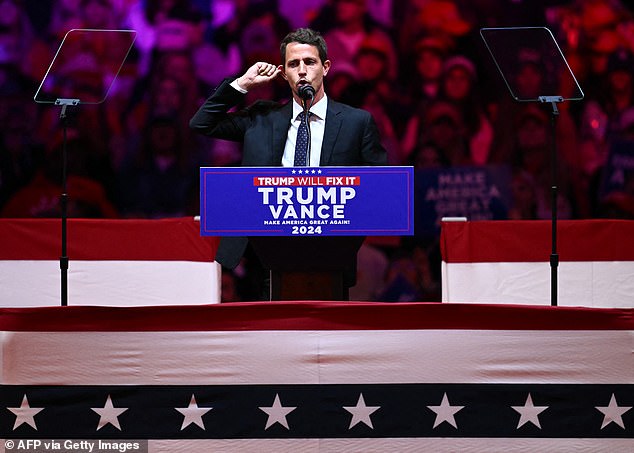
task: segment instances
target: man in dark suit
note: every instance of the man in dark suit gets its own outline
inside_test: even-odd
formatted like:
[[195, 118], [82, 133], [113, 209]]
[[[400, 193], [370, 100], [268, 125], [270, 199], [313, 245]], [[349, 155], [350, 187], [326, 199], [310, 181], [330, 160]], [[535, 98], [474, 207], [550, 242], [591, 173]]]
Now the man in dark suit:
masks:
[[[298, 116], [306, 107], [310, 112], [310, 140], [308, 166], [339, 166], [384, 165], [388, 162], [386, 152], [381, 144], [376, 124], [368, 112], [333, 101], [327, 97], [324, 88], [324, 80], [331, 66], [325, 41], [319, 33], [309, 29], [298, 29], [283, 38], [280, 48], [282, 65], [276, 65], [266, 62], [256, 62], [241, 76], [234, 80], [225, 80], [206, 101], [190, 121], [191, 128], [201, 133], [215, 138], [243, 142], [242, 166], [295, 166], [295, 149], [300, 121]], [[269, 83], [280, 75], [287, 81], [292, 93], [292, 101], [284, 105], [268, 101], [258, 101], [247, 109], [237, 112], [228, 112], [231, 108], [240, 103], [248, 91], [262, 84]], [[247, 246], [247, 238], [222, 238], [216, 258], [221, 265], [232, 268], [237, 265]], [[309, 101], [300, 95], [301, 87], [311, 86], [314, 93], [309, 106], [304, 104]]]

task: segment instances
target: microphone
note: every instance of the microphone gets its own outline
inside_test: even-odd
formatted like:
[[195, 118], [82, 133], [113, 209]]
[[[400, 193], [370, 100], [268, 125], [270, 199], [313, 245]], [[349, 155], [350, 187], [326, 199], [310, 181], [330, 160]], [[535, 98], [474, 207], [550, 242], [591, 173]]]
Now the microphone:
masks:
[[[299, 86], [298, 93], [303, 101], [304, 114], [305, 113], [304, 119], [307, 129], [308, 137], [307, 162], [307, 166], [310, 166], [311, 144], [311, 130], [308, 111], [314, 101], [315, 89], [309, 84]], [[310, 99], [310, 105], [307, 103], [308, 99]]]
[[315, 93], [315, 89], [309, 84], [304, 84], [306, 85], [301, 85], [298, 90], [299, 95], [303, 100], [314, 99]]

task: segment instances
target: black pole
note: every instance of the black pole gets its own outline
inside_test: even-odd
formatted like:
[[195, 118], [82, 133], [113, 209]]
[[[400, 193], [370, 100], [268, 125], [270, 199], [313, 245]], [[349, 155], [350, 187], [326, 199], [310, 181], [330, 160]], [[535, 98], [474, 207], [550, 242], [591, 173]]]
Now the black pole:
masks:
[[552, 107], [551, 118], [551, 209], [551, 253], [550, 257], [551, 279], [551, 306], [558, 306], [558, 274], [559, 256], [557, 252], [557, 204], [558, 200], [557, 169], [557, 154], [556, 131], [556, 120], [559, 114], [557, 103], [563, 101], [562, 97], [556, 96], [552, 97], [548, 96], [544, 96], [539, 98], [541, 102], [546, 102], [550, 103]]
[[68, 306], [68, 277], [69, 259], [67, 253], [67, 214], [68, 205], [67, 182], [67, 116], [66, 112], [67, 104], [63, 104], [60, 115], [63, 132], [62, 155], [62, 193], [60, 198], [61, 212], [61, 254], [60, 259], [61, 281], [61, 306]]

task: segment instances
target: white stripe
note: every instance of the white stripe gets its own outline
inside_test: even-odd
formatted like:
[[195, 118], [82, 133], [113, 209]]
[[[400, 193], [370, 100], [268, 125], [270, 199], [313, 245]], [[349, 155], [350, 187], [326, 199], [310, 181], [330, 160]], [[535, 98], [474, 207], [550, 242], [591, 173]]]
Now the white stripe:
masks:
[[[443, 291], [442, 302], [550, 305], [551, 279], [551, 271], [549, 263], [544, 262], [536, 263], [443, 263], [442, 268]], [[634, 262], [561, 262], [558, 269], [558, 305], [610, 308], [634, 308]]]
[[2, 332], [2, 385], [187, 385], [393, 383], [543, 383], [634, 384], [634, 331], [550, 331], [422, 330], [364, 331], [268, 331], [186, 332]]
[[[383, 453], [389, 451], [406, 452], [461, 453], [529, 453], [539, 452], [560, 453], [602, 453], [631, 452], [633, 439], [609, 439], [565, 438], [559, 439], [537, 438], [455, 438], [386, 438], [308, 439], [219, 439], [173, 440], [165, 439], [148, 441], [148, 453], [207, 453], [212, 452], [235, 453], [265, 453], [269, 452], [282, 453], [337, 453], [344, 452]], [[131, 440], [120, 440], [120, 442], [135, 442]], [[0, 439], [3, 445], [6, 439]]]
[[361, 438], [357, 439], [266, 439], [208, 440], [149, 440], [149, 449], [150, 453], [206, 453], [210, 452], [237, 453], [262, 453], [267, 452], [288, 453], [338, 453], [342, 452], [351, 453], [357, 452], [370, 453], [398, 452], [469, 453], [533, 453], [538, 452], [561, 453], [600, 453], [631, 452], [634, 440], [630, 439], [589, 439], [507, 438]]
[[[177, 261], [70, 261], [68, 276], [68, 305], [128, 306], [165, 305], [185, 304], [189, 305], [217, 303], [220, 299], [220, 266], [215, 262]], [[59, 261], [35, 260], [0, 260], [0, 307], [54, 306], [60, 305], [61, 279]]]

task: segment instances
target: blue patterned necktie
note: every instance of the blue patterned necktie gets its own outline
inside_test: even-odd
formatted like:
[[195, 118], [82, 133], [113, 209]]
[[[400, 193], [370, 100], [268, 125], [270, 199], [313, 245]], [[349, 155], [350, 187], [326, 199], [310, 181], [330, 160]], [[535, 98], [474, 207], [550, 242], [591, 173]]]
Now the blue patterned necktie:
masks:
[[[297, 116], [300, 122], [297, 134], [295, 152], [294, 162], [294, 166], [308, 166], [307, 159], [308, 149], [309, 145], [308, 140], [308, 130], [307, 123], [305, 119], [307, 114], [303, 111]], [[309, 119], [312, 114], [312, 112], [309, 112]]]

